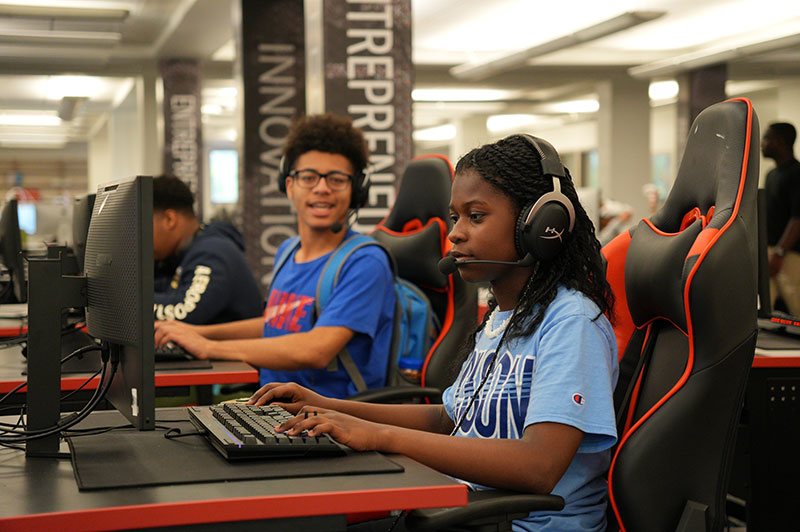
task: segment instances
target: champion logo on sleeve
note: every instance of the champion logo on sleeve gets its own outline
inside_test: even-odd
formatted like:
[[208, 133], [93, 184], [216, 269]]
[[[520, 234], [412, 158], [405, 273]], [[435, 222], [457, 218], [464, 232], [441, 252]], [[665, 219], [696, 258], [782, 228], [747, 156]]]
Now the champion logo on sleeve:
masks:
[[572, 398], [573, 402], [578, 406], [584, 406], [585, 402], [585, 399], [583, 395], [579, 393], [573, 393]]

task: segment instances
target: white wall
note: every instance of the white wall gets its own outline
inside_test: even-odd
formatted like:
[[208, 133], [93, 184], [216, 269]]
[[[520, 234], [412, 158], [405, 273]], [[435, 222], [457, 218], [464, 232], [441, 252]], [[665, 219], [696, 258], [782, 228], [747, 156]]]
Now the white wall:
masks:
[[111, 162], [111, 176], [112, 180], [125, 179], [143, 173], [143, 162], [138, 103], [134, 84], [128, 94], [116, 108], [112, 110], [109, 120], [109, 131]]

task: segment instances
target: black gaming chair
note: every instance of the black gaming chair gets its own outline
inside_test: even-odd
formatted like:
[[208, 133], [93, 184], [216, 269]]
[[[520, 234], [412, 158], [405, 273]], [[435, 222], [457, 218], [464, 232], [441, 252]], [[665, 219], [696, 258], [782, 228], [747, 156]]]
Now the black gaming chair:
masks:
[[435, 402], [441, 402], [441, 392], [454, 381], [463, 360], [458, 357], [460, 343], [475, 327], [477, 320], [477, 288], [466, 283], [458, 276], [444, 276], [436, 266], [449, 250], [452, 244], [448, 241], [450, 192], [454, 170], [444, 156], [423, 156], [414, 159], [405, 170], [391, 211], [371, 235], [389, 249], [396, 261], [398, 275], [420, 287], [428, 298], [441, 326], [440, 333], [429, 350], [422, 370], [420, 385], [412, 385], [396, 372], [396, 361], [390, 361], [386, 388], [367, 390], [350, 397], [357, 400], [379, 402], [407, 400], [413, 398], [426, 398]]
[[[735, 99], [709, 106], [693, 122], [675, 183], [662, 209], [630, 231], [620, 235], [602, 250], [608, 262], [607, 276], [617, 298], [615, 330], [620, 350], [620, 378], [616, 391], [619, 441], [609, 473], [610, 509], [609, 529], [632, 532], [687, 531], [721, 531], [725, 520], [725, 500], [738, 420], [756, 341], [757, 245], [756, 198], [758, 175], [759, 124], [749, 100]], [[503, 513], [542, 510], [545, 503], [557, 508], [558, 497], [517, 495], [514, 500], [497, 493], [480, 511], [472, 503], [462, 508], [411, 511], [405, 523], [409, 530], [475, 530], [464, 523], [496, 513], [498, 522], [509, 519]]]

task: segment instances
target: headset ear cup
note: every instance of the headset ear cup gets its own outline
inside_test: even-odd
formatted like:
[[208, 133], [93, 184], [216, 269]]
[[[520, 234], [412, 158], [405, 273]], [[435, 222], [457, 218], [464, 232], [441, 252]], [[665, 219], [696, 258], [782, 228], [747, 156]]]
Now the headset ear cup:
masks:
[[532, 202], [523, 208], [520, 212], [517, 219], [515, 228], [514, 237], [515, 247], [520, 259], [524, 257], [529, 252], [524, 248], [523, 239], [523, 233], [525, 230], [525, 222], [533, 206]]
[[278, 170], [278, 185], [280, 192], [286, 194], [286, 179], [291, 171], [291, 165], [287, 157], [283, 155], [280, 160]]
[[370, 184], [364, 173], [354, 178], [353, 183], [350, 206], [351, 209], [359, 209], [367, 204], [368, 195]]
[[521, 243], [523, 250], [540, 260], [547, 261], [552, 260], [560, 251], [563, 246], [564, 240], [569, 233], [570, 218], [566, 208], [560, 202], [550, 201], [540, 206], [530, 219], [529, 223], [523, 225], [520, 235]]

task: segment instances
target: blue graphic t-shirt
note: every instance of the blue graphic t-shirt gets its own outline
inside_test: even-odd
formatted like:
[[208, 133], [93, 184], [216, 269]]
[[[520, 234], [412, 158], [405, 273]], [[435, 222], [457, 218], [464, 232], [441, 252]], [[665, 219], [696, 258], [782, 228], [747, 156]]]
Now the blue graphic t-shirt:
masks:
[[[385, 252], [377, 246], [365, 246], [355, 251], [342, 266], [338, 281], [325, 308], [313, 326], [331, 326], [346, 327], [356, 334], [346, 346], [369, 388], [379, 387], [385, 384], [395, 304], [392, 273]], [[306, 263], [296, 263], [294, 251], [273, 280], [264, 314], [263, 337], [272, 337], [311, 330], [315, 296], [318, 279], [330, 253]], [[326, 396], [342, 398], [357, 392], [355, 386], [340, 363], [335, 370], [315, 369], [292, 371], [260, 370], [261, 385], [271, 382], [296, 382]], [[280, 255], [287, 244], [283, 243], [276, 256]], [[347, 238], [356, 233], [348, 231]]]
[[[616, 428], [613, 405], [613, 392], [618, 372], [616, 341], [611, 325], [604, 316], [594, 320], [599, 311], [595, 304], [581, 293], [562, 287], [546, 311], [543, 321], [531, 336], [504, 343], [491, 374], [456, 434], [464, 437], [520, 439], [527, 426], [540, 422], [555, 422], [573, 426], [585, 433], [575, 457], [552, 492], [565, 498], [565, 508], [558, 512], [533, 512], [526, 519], [514, 521], [514, 531], [604, 531], [606, 526], [607, 483], [604, 475], [609, 467], [610, 449], [616, 441]], [[455, 383], [445, 391], [443, 401], [448, 415], [456, 422], [461, 418], [474, 393], [486, 373], [495, 354], [502, 332], [490, 337], [485, 329], [478, 334], [475, 350], [465, 362]], [[514, 311], [498, 312], [490, 326], [497, 328]], [[484, 487], [471, 485], [476, 490]]]

